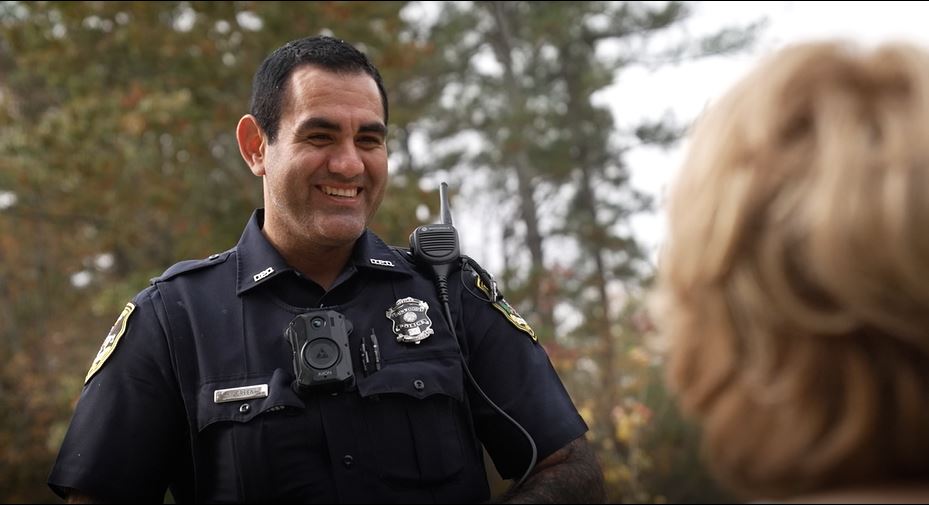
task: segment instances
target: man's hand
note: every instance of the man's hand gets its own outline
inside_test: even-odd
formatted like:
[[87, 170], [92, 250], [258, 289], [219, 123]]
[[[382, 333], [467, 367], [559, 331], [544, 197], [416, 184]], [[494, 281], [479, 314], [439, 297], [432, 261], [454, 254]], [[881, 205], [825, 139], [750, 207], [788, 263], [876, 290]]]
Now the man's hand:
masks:
[[582, 436], [539, 462], [522, 486], [502, 497], [502, 503], [603, 503], [606, 498], [602, 472], [596, 457], [584, 436]]

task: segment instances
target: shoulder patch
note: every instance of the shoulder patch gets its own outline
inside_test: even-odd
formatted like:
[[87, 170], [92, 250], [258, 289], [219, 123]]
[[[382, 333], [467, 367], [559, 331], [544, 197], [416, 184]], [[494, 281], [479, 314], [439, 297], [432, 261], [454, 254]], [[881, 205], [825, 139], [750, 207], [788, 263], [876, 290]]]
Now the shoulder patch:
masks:
[[96, 372], [100, 370], [103, 365], [115, 349], [125, 331], [128, 319], [136, 307], [133, 303], [129, 302], [126, 306], [110, 330], [99, 350], [85, 378], [85, 385]]
[[[496, 300], [491, 303], [499, 311], [519, 330], [524, 332], [530, 336], [534, 342], [538, 342], [537, 337], [531, 327], [519, 313], [504, 299], [502, 295], [497, 293]], [[494, 298], [491, 293], [491, 289], [483, 283], [480, 275], [475, 275], [476, 285], [479, 289], [487, 295], [489, 299], [493, 300]]]

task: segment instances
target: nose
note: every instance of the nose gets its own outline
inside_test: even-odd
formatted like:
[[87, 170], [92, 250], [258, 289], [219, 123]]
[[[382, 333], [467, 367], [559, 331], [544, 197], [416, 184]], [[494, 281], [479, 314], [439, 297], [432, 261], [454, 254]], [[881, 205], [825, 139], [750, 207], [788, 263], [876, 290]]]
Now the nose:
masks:
[[357, 176], [364, 172], [364, 163], [360, 155], [358, 148], [351, 142], [345, 144], [339, 149], [333, 152], [329, 161], [329, 172], [349, 178]]

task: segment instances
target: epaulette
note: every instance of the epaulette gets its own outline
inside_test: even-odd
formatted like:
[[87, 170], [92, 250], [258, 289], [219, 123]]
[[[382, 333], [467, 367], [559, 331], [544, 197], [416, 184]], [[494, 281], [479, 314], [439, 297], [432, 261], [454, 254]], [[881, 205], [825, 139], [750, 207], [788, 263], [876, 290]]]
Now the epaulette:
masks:
[[213, 254], [204, 259], [190, 260], [181, 261], [168, 268], [162, 275], [150, 279], [150, 284], [154, 284], [157, 282], [163, 282], [183, 274], [204, 268], [224, 263], [235, 249], [231, 249], [224, 252]]
[[410, 249], [392, 245], [387, 246], [398, 256], [399, 256], [407, 262], [412, 265], [416, 264], [415, 260]]
[[492, 275], [482, 268], [476, 261], [469, 257], [462, 255], [461, 260], [462, 268], [471, 270], [474, 274], [474, 280], [476, 287], [482, 291], [487, 297], [486, 301], [505, 316], [506, 318], [514, 327], [530, 336], [534, 342], [538, 342], [537, 337], [531, 327], [521, 315], [507, 302], [502, 294], [499, 290], [496, 282]]
[[[394, 254], [402, 259], [412, 268], [418, 270], [429, 267], [429, 265], [425, 265], [417, 261], [412, 252], [409, 248], [391, 245], [387, 246], [391, 249]], [[462, 256], [453, 266], [452, 272], [457, 272], [459, 268], [464, 268], [466, 256]]]
[[476, 285], [489, 297], [489, 302], [495, 302], [502, 299], [502, 294], [499, 292], [497, 284], [493, 276], [484, 269], [473, 259], [465, 255], [461, 255], [461, 259], [462, 269], [471, 270], [476, 279], [475, 280]]

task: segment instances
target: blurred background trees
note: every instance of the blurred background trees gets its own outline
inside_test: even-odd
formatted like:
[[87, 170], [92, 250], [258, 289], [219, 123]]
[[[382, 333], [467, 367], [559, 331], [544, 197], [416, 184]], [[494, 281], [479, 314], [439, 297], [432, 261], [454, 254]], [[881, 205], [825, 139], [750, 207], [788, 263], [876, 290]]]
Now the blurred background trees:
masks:
[[749, 44], [755, 27], [734, 27], [701, 39], [679, 37], [656, 48], [648, 40], [674, 32], [692, 12], [684, 3], [628, 2], [4, 2], [0, 2], [0, 354], [0, 501], [55, 501], [44, 484], [91, 360], [125, 302], [172, 263], [225, 250], [235, 243], [252, 209], [261, 205], [261, 185], [240, 159], [234, 136], [235, 122], [247, 111], [253, 73], [268, 52], [289, 40], [323, 32], [359, 45], [381, 69], [390, 95], [391, 187], [374, 227], [388, 242], [404, 246], [413, 227], [436, 220], [438, 179], [448, 180], [456, 191], [453, 207], [458, 215], [491, 208], [493, 219], [485, 224], [501, 266], [496, 273], [508, 298], [534, 326], [588, 424], [606, 474], [611, 502], [726, 501], [705, 475], [697, 458], [694, 429], [678, 416], [661, 382], [662, 362], [642, 303], [655, 266], [632, 234], [629, 217], [651, 209], [651, 198], [632, 189], [623, 153], [644, 143], [669, 144], [678, 140], [683, 124], [653, 123], [622, 130], [609, 110], [591, 100], [629, 65], [735, 51]]

